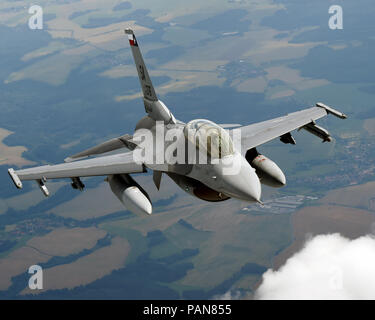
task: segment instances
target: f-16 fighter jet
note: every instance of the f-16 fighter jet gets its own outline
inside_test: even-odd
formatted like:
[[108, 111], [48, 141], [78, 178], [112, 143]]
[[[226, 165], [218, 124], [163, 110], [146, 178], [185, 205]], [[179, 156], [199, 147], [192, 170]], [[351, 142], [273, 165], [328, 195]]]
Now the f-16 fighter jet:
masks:
[[[345, 120], [346, 115], [322, 103], [318, 103], [312, 107], [270, 120], [243, 126], [237, 125], [219, 125], [207, 119], [194, 119], [187, 123], [177, 120], [164, 103], [158, 99], [132, 29], [126, 29], [137, 70], [143, 94], [143, 100], [146, 114], [136, 125], [133, 135], [126, 134], [102, 143], [65, 159], [64, 163], [17, 170], [10, 168], [8, 172], [17, 188], [23, 188], [22, 181], [35, 180], [46, 197], [50, 194], [45, 183], [51, 179], [69, 178], [74, 189], [83, 190], [84, 186], [80, 177], [105, 176], [112, 191], [129, 210], [136, 214], [152, 214], [152, 206], [150, 198], [146, 192], [134, 179], [131, 175], [152, 170], [154, 184], [159, 189], [163, 173], [167, 175], [181, 188], [188, 193], [205, 201], [218, 202], [233, 198], [251, 202], [261, 202], [261, 183], [273, 187], [283, 187], [286, 183], [286, 177], [277, 164], [257, 151], [256, 147], [277, 138], [284, 144], [296, 144], [291, 132], [297, 129], [303, 129], [328, 142], [332, 139], [327, 130], [317, 125], [316, 120], [330, 114]], [[105, 154], [115, 150], [120, 153]], [[232, 127], [232, 132], [227, 131], [228, 127]]]

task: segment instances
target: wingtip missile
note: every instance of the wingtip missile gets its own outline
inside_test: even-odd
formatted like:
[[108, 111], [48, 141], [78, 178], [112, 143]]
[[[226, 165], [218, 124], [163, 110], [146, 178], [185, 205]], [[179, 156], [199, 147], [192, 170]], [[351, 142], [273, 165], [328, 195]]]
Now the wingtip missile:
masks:
[[315, 106], [322, 108], [326, 110], [328, 114], [331, 114], [341, 119], [347, 119], [347, 115], [335, 109], [324, 104], [320, 102], [319, 102], [315, 104], [317, 105]]
[[11, 169], [8, 169], [8, 173], [16, 187], [19, 189], [22, 189], [23, 186], [21, 181], [13, 168], [9, 168]]

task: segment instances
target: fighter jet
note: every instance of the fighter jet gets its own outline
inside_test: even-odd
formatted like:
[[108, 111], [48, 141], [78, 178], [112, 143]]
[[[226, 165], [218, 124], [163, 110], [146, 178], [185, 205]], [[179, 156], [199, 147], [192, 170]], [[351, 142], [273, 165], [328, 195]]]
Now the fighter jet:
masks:
[[[330, 114], [342, 119], [346, 119], [346, 115], [322, 103], [317, 103], [312, 107], [270, 120], [243, 126], [237, 125], [219, 125], [207, 119], [194, 119], [187, 123], [177, 120], [164, 103], [158, 99], [140, 50], [133, 30], [126, 29], [132, 53], [136, 66], [142, 90], [146, 115], [137, 123], [133, 135], [126, 134], [102, 143], [65, 159], [64, 163], [17, 170], [10, 168], [8, 172], [16, 187], [22, 189], [22, 181], [35, 180], [45, 196], [50, 196], [45, 182], [51, 179], [70, 178], [72, 188], [82, 191], [84, 187], [80, 177], [105, 176], [110, 188], [127, 209], [136, 214], [145, 215], [152, 213], [152, 204], [149, 196], [131, 175], [153, 171], [153, 181], [159, 190], [163, 173], [171, 178], [178, 186], [191, 195], [206, 201], [219, 202], [233, 198], [249, 202], [261, 202], [261, 184], [279, 188], [286, 184], [286, 177], [277, 164], [257, 151], [257, 147], [276, 138], [286, 144], [296, 144], [291, 131], [303, 129], [327, 142], [332, 141], [329, 132], [316, 124], [316, 120]], [[148, 132], [151, 142], [144, 144]], [[234, 126], [232, 137], [227, 129]], [[199, 161], [202, 154], [206, 157], [205, 161]], [[233, 143], [235, 129], [237, 143]], [[118, 154], [112, 154], [116, 149]]]

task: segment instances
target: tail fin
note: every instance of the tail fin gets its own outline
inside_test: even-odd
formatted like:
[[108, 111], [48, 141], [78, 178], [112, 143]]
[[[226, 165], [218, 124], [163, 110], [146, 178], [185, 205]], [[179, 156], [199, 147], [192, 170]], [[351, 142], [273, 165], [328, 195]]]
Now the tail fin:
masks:
[[167, 123], [175, 123], [176, 121], [172, 114], [166, 106], [157, 97], [145, 64], [135, 36], [133, 30], [129, 29], [125, 29], [125, 32], [128, 36], [135, 64], [136, 64], [138, 74], [143, 93], [145, 109], [149, 116], [155, 120], [159, 120], [163, 121]]
[[144, 98], [150, 101], [157, 101], [158, 99], [156, 95], [155, 91], [150, 78], [139, 48], [138, 43], [132, 29], [126, 29], [124, 33], [128, 34], [129, 41], [134, 59], [137, 69], [139, 78], [143, 92]]

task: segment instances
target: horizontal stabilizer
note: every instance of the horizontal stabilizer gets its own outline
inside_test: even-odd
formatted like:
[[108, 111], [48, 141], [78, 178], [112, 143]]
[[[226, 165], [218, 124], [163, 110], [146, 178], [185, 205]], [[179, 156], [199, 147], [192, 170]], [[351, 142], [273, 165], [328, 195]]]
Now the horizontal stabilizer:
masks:
[[240, 124], [220, 124], [218, 125], [225, 129], [235, 128], [243, 126]]
[[132, 142], [132, 136], [126, 133], [125, 135], [112, 139], [93, 147], [78, 153], [65, 159], [64, 162], [70, 162], [88, 157], [88, 156], [97, 155], [123, 148], [126, 148], [132, 151], [136, 148], [136, 144]]

